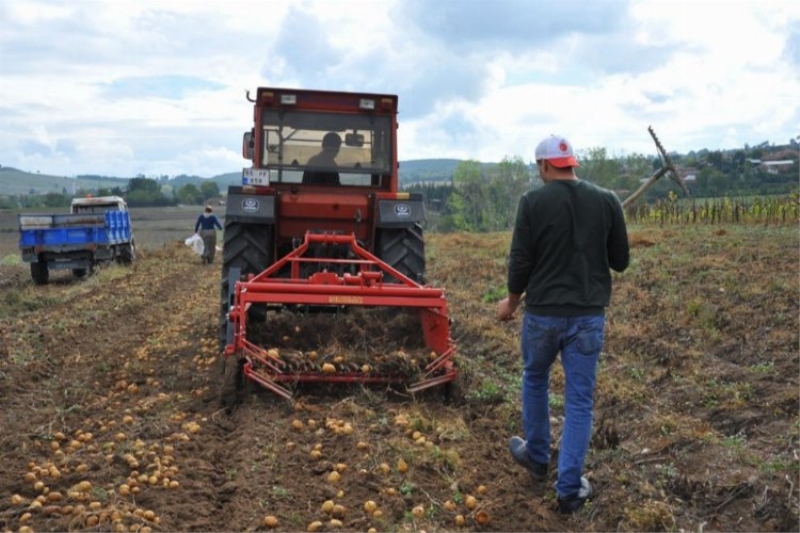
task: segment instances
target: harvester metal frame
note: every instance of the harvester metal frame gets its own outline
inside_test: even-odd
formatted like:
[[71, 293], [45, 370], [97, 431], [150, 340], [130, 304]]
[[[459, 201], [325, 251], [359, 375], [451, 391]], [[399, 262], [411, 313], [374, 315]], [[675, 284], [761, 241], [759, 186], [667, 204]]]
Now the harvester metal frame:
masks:
[[[287, 399], [292, 398], [292, 391], [283, 383], [316, 382], [338, 382], [368, 384], [384, 383], [395, 384], [408, 382], [408, 376], [375, 372], [338, 371], [334, 373], [288, 370], [285, 362], [265, 349], [247, 340], [248, 309], [255, 304], [330, 306], [380, 306], [394, 308], [414, 308], [419, 310], [425, 347], [435, 353], [435, 358], [426, 365], [419, 381], [406, 386], [411, 394], [454, 381], [459, 374], [452, 361], [456, 348], [450, 336], [450, 324], [444, 290], [422, 286], [360, 246], [354, 235], [307, 232], [302, 244], [260, 273], [235, 282], [233, 304], [228, 314], [233, 336], [225, 351], [225, 357], [244, 358], [243, 371], [245, 377]], [[305, 254], [314, 245], [348, 246], [352, 254], [347, 258], [309, 257]], [[303, 278], [303, 265], [315, 264], [326, 267]], [[341, 267], [355, 270], [357, 274], [329, 272], [327, 267]]]

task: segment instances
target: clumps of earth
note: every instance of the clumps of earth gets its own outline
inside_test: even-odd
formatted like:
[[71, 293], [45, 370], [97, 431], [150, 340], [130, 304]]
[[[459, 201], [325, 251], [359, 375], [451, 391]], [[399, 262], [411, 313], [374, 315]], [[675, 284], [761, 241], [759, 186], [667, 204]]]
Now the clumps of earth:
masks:
[[247, 324], [247, 340], [264, 349], [268, 357], [283, 372], [359, 373], [366, 375], [398, 375], [412, 378], [423, 373], [427, 367], [438, 355], [425, 346], [419, 316], [415, 310], [359, 307], [335, 308], [332, 312], [316, 312], [270, 311], [265, 321]]

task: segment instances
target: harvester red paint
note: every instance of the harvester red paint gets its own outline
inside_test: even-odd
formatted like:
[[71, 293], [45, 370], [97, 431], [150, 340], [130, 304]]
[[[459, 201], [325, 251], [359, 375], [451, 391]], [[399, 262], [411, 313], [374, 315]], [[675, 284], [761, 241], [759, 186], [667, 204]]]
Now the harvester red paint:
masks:
[[[453, 382], [458, 375], [444, 289], [426, 286], [423, 231], [424, 207], [422, 195], [399, 191], [397, 147], [397, 95], [259, 88], [254, 99], [254, 128], [243, 136], [243, 154], [253, 165], [243, 170], [243, 185], [228, 189], [223, 240], [220, 344], [226, 360], [226, 384], [223, 388], [223, 402], [248, 380], [284, 397], [291, 398], [293, 382], [403, 384], [410, 393]], [[335, 312], [354, 307], [384, 307], [418, 314], [422, 339], [431, 356], [417, 373], [357, 371], [343, 365], [323, 370], [313, 366], [291, 367], [268, 346], [259, 346], [248, 336], [254, 324], [269, 324], [274, 313], [298, 311], [298, 321], [315, 312]]]

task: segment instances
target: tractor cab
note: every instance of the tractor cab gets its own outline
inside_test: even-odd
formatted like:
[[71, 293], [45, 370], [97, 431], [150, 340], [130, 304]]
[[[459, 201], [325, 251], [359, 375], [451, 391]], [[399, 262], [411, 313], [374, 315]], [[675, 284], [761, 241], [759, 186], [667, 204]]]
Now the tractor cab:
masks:
[[252, 162], [252, 167], [243, 171], [243, 184], [256, 186], [331, 185], [350, 187], [365, 187], [381, 190], [397, 190], [396, 144], [395, 140], [397, 96], [341, 93], [318, 91], [259, 89], [255, 101], [255, 127], [243, 136], [243, 156]]

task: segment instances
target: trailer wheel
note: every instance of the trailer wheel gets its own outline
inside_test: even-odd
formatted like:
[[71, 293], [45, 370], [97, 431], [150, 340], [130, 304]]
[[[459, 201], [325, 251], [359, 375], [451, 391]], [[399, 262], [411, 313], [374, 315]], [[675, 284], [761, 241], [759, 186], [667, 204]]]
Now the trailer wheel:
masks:
[[119, 252], [119, 262], [124, 265], [131, 265], [136, 258], [135, 246], [132, 240], [129, 244], [125, 244], [120, 247]]
[[75, 268], [77, 269], [72, 269], [72, 273], [74, 277], [78, 278], [82, 278], [86, 276], [87, 270], [83, 268]]
[[[227, 315], [233, 302], [234, 288], [229, 278], [229, 272], [233, 269], [238, 269], [240, 275], [258, 274], [272, 264], [273, 234], [273, 226], [268, 225], [245, 224], [237, 222], [226, 222], [223, 237], [221, 292], [221, 312], [219, 338], [220, 350], [224, 349], [228, 341], [228, 325]], [[252, 309], [253, 313], [260, 312], [256, 309]]]
[[31, 276], [34, 282], [39, 285], [44, 285], [48, 283], [49, 279], [49, 271], [47, 263], [38, 261], [30, 263]]
[[[378, 232], [375, 250], [378, 257], [395, 269], [418, 283], [423, 284], [425, 275], [425, 249], [421, 224], [415, 224], [407, 228], [381, 228]], [[388, 281], [397, 281], [390, 277]]]

